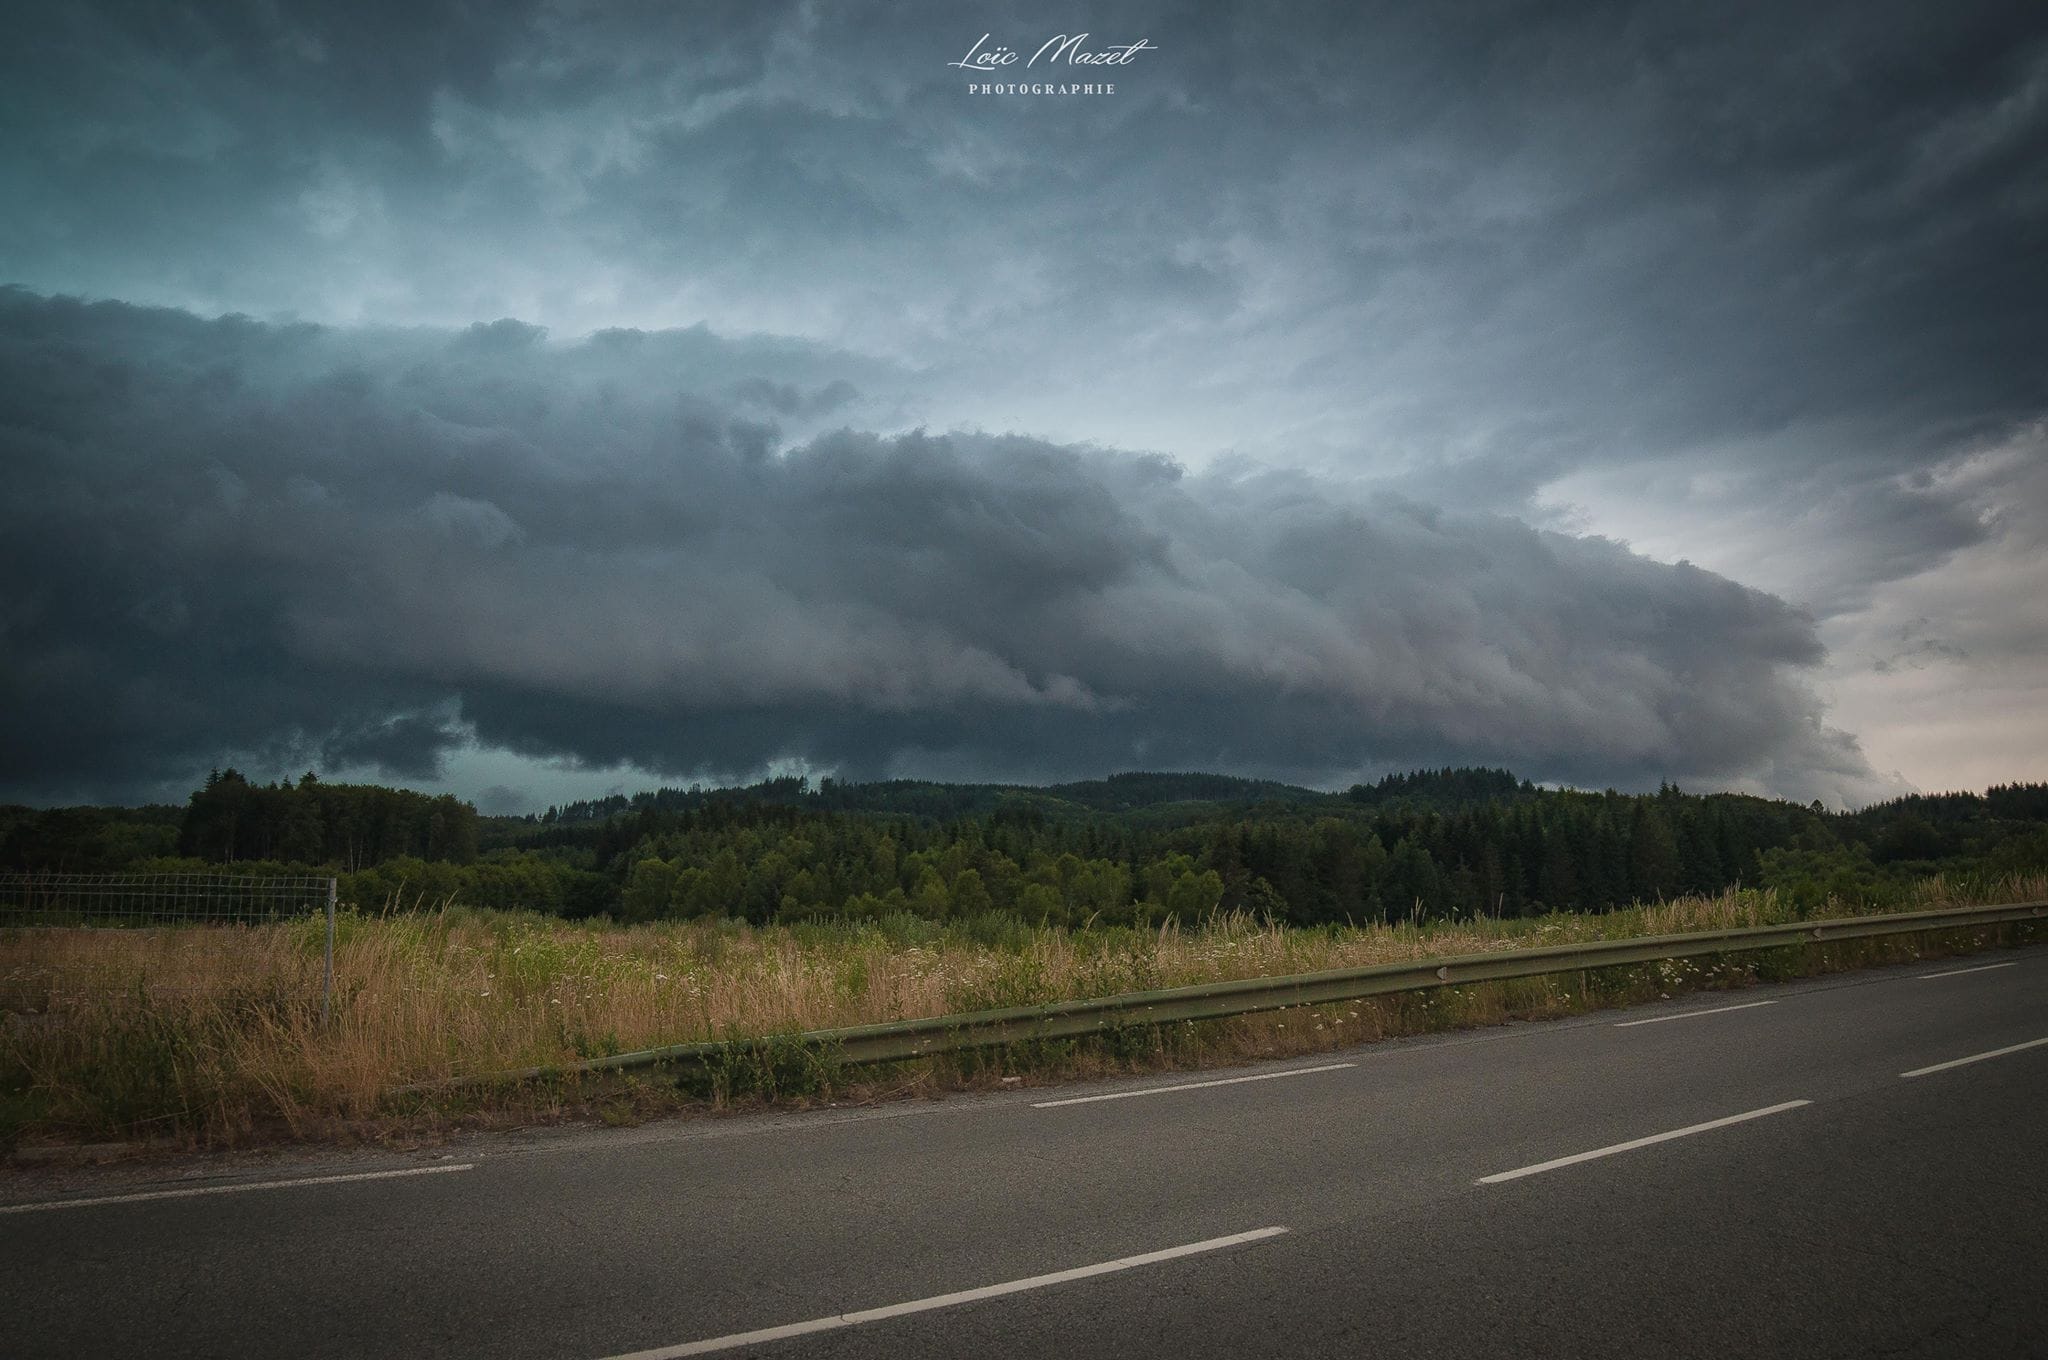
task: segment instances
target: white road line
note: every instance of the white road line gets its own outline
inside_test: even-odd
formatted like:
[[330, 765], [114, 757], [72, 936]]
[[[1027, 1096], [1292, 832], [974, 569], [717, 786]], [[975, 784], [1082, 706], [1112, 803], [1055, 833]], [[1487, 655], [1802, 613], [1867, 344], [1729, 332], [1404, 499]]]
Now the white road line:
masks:
[[476, 1164], [449, 1165], [212, 1186], [22, 1204], [0, 1205], [0, 1214], [10, 1214], [266, 1190], [471, 1171]]
[[1800, 1099], [1682, 1128], [1479, 1178], [1475, 1184], [1491, 1184], [1509, 1181], [1592, 1160], [1764, 1117], [1808, 1105], [1811, 1101]]
[[666, 1360], [727, 1350], [930, 1311], [1118, 1272], [1274, 1237], [1289, 1232], [1285, 1227], [1273, 1226], [1053, 1273], [876, 1308], [610, 1357], [609, 1360]]
[[1928, 980], [2017, 966], [2017, 960], [1951, 970], [1930, 974], [1918, 975], [1921, 980]]
[[1914, 1078], [2019, 1052], [2048, 1044], [2048, 1038], [2041, 1038], [1900, 1073], [1901, 1078]]
[[1766, 1000], [1702, 1010], [1697, 1010], [1636, 1020], [1615, 1023], [1615, 1027], [1632, 1027], [1718, 1014], [1776, 1004], [1775, 1000]]
[[1293, 1077], [1357, 1067], [1355, 1062], [1343, 1062], [1277, 1072], [1203, 1081], [1039, 1102], [1034, 1102], [1032, 1108], [1041, 1109], [1080, 1104], [1124, 1099]]

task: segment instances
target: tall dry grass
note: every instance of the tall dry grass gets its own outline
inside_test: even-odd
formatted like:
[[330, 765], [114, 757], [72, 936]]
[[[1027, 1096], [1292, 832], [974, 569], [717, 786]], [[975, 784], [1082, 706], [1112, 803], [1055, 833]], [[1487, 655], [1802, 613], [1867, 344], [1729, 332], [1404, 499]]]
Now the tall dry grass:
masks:
[[[1000, 916], [941, 925], [903, 916], [881, 923], [753, 927], [712, 921], [617, 927], [463, 908], [340, 917], [332, 1020], [320, 1022], [321, 933], [317, 923], [115, 930], [20, 928], [0, 937], [0, 1140], [160, 1136], [185, 1142], [232, 1143], [276, 1131], [316, 1136], [374, 1124], [394, 1087], [452, 1076], [542, 1065], [697, 1039], [749, 1037], [1197, 983], [1369, 965], [1432, 956], [1777, 923], [1798, 915], [1770, 890], [1740, 890], [1599, 914], [1307, 929], [1225, 915], [1190, 929], [1076, 931], [1030, 928]], [[1294, 1016], [1249, 1017], [1201, 1031], [1209, 1057], [1292, 1051], [1417, 1028], [1564, 1012], [1590, 1000], [1557, 980], [1533, 980]], [[1891, 910], [2048, 899], [2048, 875], [2029, 875], [1968, 893], [1931, 879]], [[1641, 974], [1651, 989], [1698, 984], [1698, 967], [1671, 963]], [[1202, 1057], [1184, 1042], [1151, 1053], [1169, 1064]], [[525, 1097], [510, 1091], [478, 1097], [516, 1111]], [[1867, 905], [1833, 902], [1816, 915], [1855, 914]]]

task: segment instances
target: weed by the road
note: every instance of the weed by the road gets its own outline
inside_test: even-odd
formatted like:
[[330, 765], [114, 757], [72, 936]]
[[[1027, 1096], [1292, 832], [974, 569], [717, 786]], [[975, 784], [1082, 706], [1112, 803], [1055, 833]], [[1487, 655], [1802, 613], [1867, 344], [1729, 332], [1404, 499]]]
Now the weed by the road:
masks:
[[[1108, 1072], [1169, 1069], [1318, 1051], [1389, 1036], [1531, 1018], [1918, 956], [1926, 941], [1904, 935], [1463, 986], [1314, 1008], [945, 1056], [881, 1071], [848, 1069], [790, 1037], [802, 1031], [1189, 984], [1377, 964], [1425, 957], [1754, 925], [1869, 910], [1851, 901], [1803, 914], [1769, 891], [1745, 890], [1596, 914], [1297, 930], [1237, 915], [1149, 930], [1038, 930], [1004, 917], [940, 924], [920, 919], [760, 928], [715, 921], [620, 927], [452, 907], [433, 912], [343, 916], [336, 946], [337, 995], [332, 1021], [323, 1026], [318, 1009], [319, 934], [301, 924], [118, 930], [22, 929], [0, 938], [7, 998], [28, 998], [0, 1015], [0, 1142], [150, 1137], [217, 1146], [274, 1136], [345, 1137], [473, 1119], [529, 1120], [582, 1110], [610, 1122], [689, 1102], [813, 1101]], [[561, 1065], [653, 1046], [727, 1040], [724, 1057], [678, 1081], [626, 1075], [505, 1083], [470, 1091], [392, 1100], [394, 1088], [452, 1076]], [[1933, 879], [1898, 910], [2048, 898], [2048, 879], [2033, 875], [1967, 895]], [[2033, 927], [2008, 927], [1975, 943], [2031, 939]], [[1933, 949], [1965, 950], [1971, 939], [1948, 939]]]

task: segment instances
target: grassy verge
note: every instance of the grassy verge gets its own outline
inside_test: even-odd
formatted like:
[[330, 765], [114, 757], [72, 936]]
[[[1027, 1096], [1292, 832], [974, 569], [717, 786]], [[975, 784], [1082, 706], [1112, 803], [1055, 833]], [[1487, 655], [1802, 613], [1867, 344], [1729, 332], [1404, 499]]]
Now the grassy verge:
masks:
[[[351, 1139], [418, 1135], [459, 1125], [520, 1123], [579, 1114], [626, 1122], [660, 1110], [768, 1101], [845, 1100], [1310, 1053], [1382, 1037], [1575, 1013], [1592, 1007], [2033, 939], [2035, 926], [2004, 927], [1934, 942], [1900, 936], [1517, 980], [919, 1061], [883, 1069], [836, 1071], [794, 1044], [683, 1084], [652, 1072], [393, 1098], [394, 1087], [451, 1076], [557, 1063], [693, 1039], [751, 1037], [1153, 988], [1495, 950], [1859, 914], [1871, 906], [1842, 900], [1803, 914], [1770, 891], [1743, 890], [1602, 914], [1300, 930], [1234, 917], [1152, 931], [1035, 929], [999, 916], [940, 924], [907, 916], [876, 923], [758, 928], [707, 922], [618, 927], [451, 907], [424, 913], [342, 915], [336, 950], [337, 995], [332, 1023], [319, 1023], [320, 934], [314, 924], [103, 931], [32, 929], [9, 932], [0, 969], [0, 1144], [146, 1139], [184, 1146], [226, 1146], [280, 1138]], [[1909, 910], [2048, 898], [2048, 875], [1962, 887], [1932, 879], [1886, 909]]]

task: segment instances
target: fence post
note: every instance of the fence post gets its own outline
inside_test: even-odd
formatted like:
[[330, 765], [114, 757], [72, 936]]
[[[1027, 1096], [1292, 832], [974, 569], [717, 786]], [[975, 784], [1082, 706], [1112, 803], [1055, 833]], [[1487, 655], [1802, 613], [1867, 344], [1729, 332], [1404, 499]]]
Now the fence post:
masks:
[[331, 1001], [334, 979], [334, 950], [336, 923], [337, 889], [337, 879], [329, 876], [327, 889], [324, 970], [321, 1019], [323, 1026], [329, 1023], [331, 1012]]

